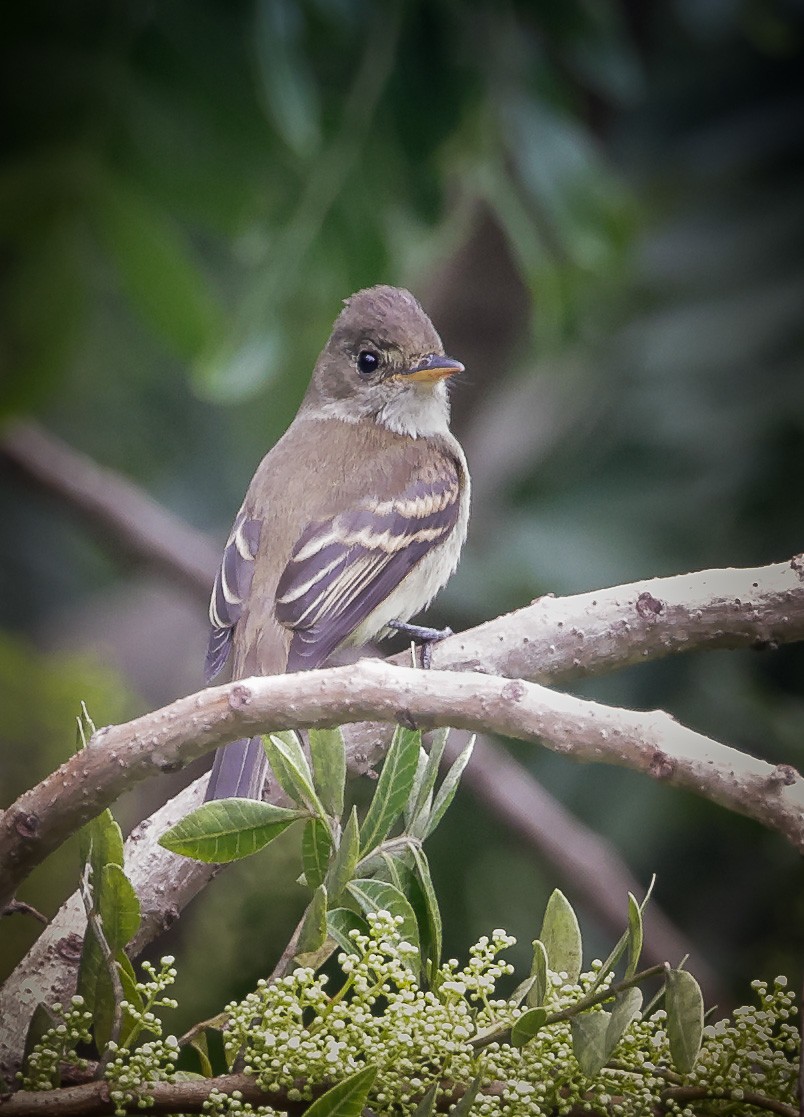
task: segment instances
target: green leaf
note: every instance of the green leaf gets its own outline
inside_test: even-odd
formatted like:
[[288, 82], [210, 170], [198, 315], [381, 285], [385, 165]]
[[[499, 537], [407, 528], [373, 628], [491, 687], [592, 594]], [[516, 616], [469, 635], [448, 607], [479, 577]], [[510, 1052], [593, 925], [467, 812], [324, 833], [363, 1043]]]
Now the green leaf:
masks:
[[[26, 1035], [23, 1058], [23, 1072], [28, 1074], [30, 1056], [34, 1048], [43, 1038], [50, 1029], [59, 1025], [61, 1021], [44, 1002], [39, 1002], [36, 1007], [29, 1023]], [[59, 1085], [60, 1079], [59, 1067], [57, 1066], [52, 1069], [50, 1080], [50, 1084], [54, 1089]]]
[[396, 859], [391, 854], [384, 850], [380, 850], [380, 858], [384, 867], [375, 874], [371, 874], [386, 880], [404, 893], [405, 893]]
[[90, 863], [92, 871], [92, 888], [97, 888], [102, 868], [108, 864], [124, 865], [124, 845], [121, 830], [108, 807], [83, 827], [79, 833], [79, 852], [83, 864]]
[[391, 828], [402, 812], [408, 800], [416, 773], [421, 737], [420, 733], [397, 726], [382, 769], [371, 803], [360, 830], [361, 856], [365, 856], [379, 845], [387, 836]]
[[104, 935], [111, 951], [115, 954], [120, 953], [136, 934], [140, 925], [140, 906], [138, 897], [132, 885], [119, 865], [111, 863], [104, 866], [101, 878], [101, 886], [96, 895], [95, 901], [101, 920]]
[[511, 1042], [514, 1047], [522, 1047], [539, 1032], [544, 1025], [547, 1017], [547, 1010], [542, 1007], [534, 1007], [522, 1014], [514, 1023], [511, 1030]]
[[560, 890], [555, 889], [548, 901], [539, 938], [544, 945], [547, 954], [549, 969], [557, 973], [565, 972], [570, 983], [574, 983], [580, 974], [582, 962], [582, 942], [580, 928], [574, 911], [568, 900]]
[[437, 792], [424, 837], [429, 837], [440, 823], [455, 795], [460, 779], [473, 751], [475, 739], [474, 735], [450, 768]]
[[[622, 957], [626, 950], [636, 949], [637, 941], [634, 936], [639, 933], [636, 928], [632, 929], [633, 917], [631, 911], [631, 898], [629, 893], [629, 927], [622, 935], [601, 967], [596, 978], [590, 987], [589, 994], [594, 993], [602, 984], [608, 975], [614, 968]], [[645, 896], [639, 907], [641, 930], [641, 915], [650, 899], [656, 878], [654, 874]], [[634, 974], [629, 972], [627, 976], [631, 977]], [[639, 954], [641, 950], [637, 952], [637, 960]]]
[[449, 1111], [450, 1117], [468, 1117], [471, 1112], [474, 1102], [479, 1091], [482, 1080], [482, 1075], [478, 1075], [470, 1084], [461, 1098]]
[[231, 798], [209, 802], [192, 812], [164, 834], [158, 843], [172, 852], [210, 863], [224, 863], [245, 857], [257, 851], [273, 840], [297, 819], [309, 817], [308, 811], [292, 810], [245, 798]]
[[611, 1016], [603, 1010], [583, 1013], [571, 1019], [571, 1030], [574, 1055], [582, 1072], [587, 1078], [592, 1079], [596, 1077], [608, 1059], [606, 1038]]
[[[419, 952], [420, 946], [418, 926], [412, 906], [402, 892], [393, 885], [384, 881], [368, 879], [359, 879], [349, 882], [346, 890], [356, 901], [363, 912], [368, 914], [381, 910], [386, 910], [394, 916], [401, 916], [403, 921], [400, 927], [401, 938], [413, 945]], [[412, 961], [411, 968], [418, 968]]]
[[273, 771], [280, 785], [289, 797], [301, 807], [307, 807], [311, 812], [322, 816], [326, 814], [314, 790], [312, 775], [306, 758], [295, 733], [290, 732], [283, 734], [271, 734], [262, 738], [264, 747]]
[[209, 1054], [207, 1035], [205, 1031], [200, 1031], [194, 1035], [189, 1044], [196, 1052], [198, 1056], [201, 1069], [202, 1076], [206, 1078], [213, 1078], [213, 1070]]
[[329, 869], [326, 882], [329, 900], [333, 903], [338, 901], [344, 889], [355, 874], [359, 853], [359, 827], [356, 808], [353, 807], [348, 821], [342, 833], [339, 845]]
[[629, 892], [628, 897], [628, 961], [625, 976], [626, 980], [632, 978], [636, 972], [641, 954], [643, 942], [643, 925], [641, 909], [634, 896]]
[[302, 840], [302, 858], [307, 885], [315, 891], [324, 881], [329, 865], [329, 860], [332, 849], [332, 839], [327, 825], [319, 818], [310, 818], [305, 825]]
[[571, 1028], [574, 1054], [584, 1075], [593, 1080], [608, 1062], [626, 1030], [638, 1014], [642, 1004], [642, 994], [638, 988], [630, 988], [617, 995], [612, 1013], [601, 1010], [583, 1013], [571, 1020]]
[[411, 844], [410, 848], [413, 854], [417, 874], [425, 900], [429, 936], [429, 945], [428, 954], [430, 962], [430, 977], [432, 981], [440, 964], [442, 945], [442, 921], [437, 898], [431, 876], [427, 856], [418, 844]]
[[[429, 754], [424, 749], [420, 749], [420, 761], [406, 813], [406, 828], [409, 832], [411, 828], [418, 820], [424, 830], [429, 819], [429, 806], [449, 733], [448, 729], [440, 729], [433, 734]], [[425, 816], [419, 819], [420, 814]]]
[[[137, 978], [132, 963], [126, 954], [120, 951], [116, 958], [116, 964], [124, 998], [129, 1004], [140, 1012], [144, 1010], [144, 1003], [142, 995], [137, 988]], [[123, 1010], [120, 1033], [120, 1041], [126, 1043], [135, 1032], [139, 1030], [140, 1025], [128, 1010]], [[111, 1019], [108, 1026], [111, 1028]]]
[[667, 1030], [672, 1062], [678, 1072], [686, 1075], [693, 1070], [700, 1050], [704, 1024], [704, 1006], [702, 993], [697, 981], [688, 971], [677, 969], [669, 969], [666, 978], [665, 1007], [667, 1014]]
[[548, 955], [544, 943], [537, 938], [533, 943], [533, 958], [531, 968], [531, 974], [533, 981], [527, 995], [527, 1005], [532, 1008], [537, 1007], [543, 1004], [547, 993], [548, 983]]
[[305, 1117], [359, 1117], [366, 1103], [377, 1072], [377, 1067], [369, 1065], [334, 1086], [322, 1095], [305, 1110]]
[[636, 986], [617, 993], [607, 1029], [605, 1042], [607, 1050], [606, 1061], [608, 1060], [628, 1028], [638, 1015], [642, 1006], [643, 998], [642, 992]]
[[314, 784], [323, 805], [330, 814], [340, 818], [344, 808], [344, 794], [346, 775], [346, 754], [341, 728], [321, 729], [310, 728], [309, 733], [309, 743], [312, 763]]
[[349, 931], [358, 930], [363, 934], [367, 933], [368, 926], [365, 920], [361, 916], [349, 909], [341, 907], [327, 911], [327, 926], [329, 935], [335, 940], [342, 949], [348, 953], [358, 953], [353, 941], [349, 936]]
[[296, 953], [296, 958], [304, 963], [302, 956], [312, 954], [322, 947], [327, 937], [327, 898], [326, 891], [322, 885], [317, 887], [305, 912]]
[[422, 1098], [411, 1117], [432, 1117], [435, 1112], [435, 1105], [440, 1084], [438, 1078], [429, 1087]]

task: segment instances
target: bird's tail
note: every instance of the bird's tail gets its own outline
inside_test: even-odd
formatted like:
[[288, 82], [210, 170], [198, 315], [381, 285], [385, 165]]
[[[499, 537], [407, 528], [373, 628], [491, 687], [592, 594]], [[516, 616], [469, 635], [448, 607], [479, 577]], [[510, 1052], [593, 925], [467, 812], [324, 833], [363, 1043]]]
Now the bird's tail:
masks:
[[267, 759], [260, 736], [247, 739], [239, 739], [217, 750], [205, 796], [205, 802], [212, 800], [233, 797], [260, 799], [267, 765]]

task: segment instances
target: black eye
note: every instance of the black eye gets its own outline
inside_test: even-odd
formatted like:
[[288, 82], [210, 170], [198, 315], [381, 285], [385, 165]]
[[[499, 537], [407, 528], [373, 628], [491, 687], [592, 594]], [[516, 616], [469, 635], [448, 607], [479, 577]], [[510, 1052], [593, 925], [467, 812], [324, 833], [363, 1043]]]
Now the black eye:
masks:
[[380, 361], [379, 355], [371, 350], [366, 349], [360, 351], [357, 358], [357, 367], [360, 374], [364, 376], [370, 376], [379, 367]]

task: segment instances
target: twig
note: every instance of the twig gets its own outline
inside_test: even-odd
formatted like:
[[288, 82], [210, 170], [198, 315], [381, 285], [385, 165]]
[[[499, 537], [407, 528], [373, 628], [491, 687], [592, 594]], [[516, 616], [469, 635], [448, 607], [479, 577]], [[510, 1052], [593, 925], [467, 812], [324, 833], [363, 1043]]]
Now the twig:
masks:
[[0, 912], [0, 918], [7, 917], [16, 914], [26, 914], [32, 916], [44, 925], [47, 926], [49, 922], [48, 918], [31, 904], [15, 899], [9, 902]]
[[[749, 1106], [786, 1117], [799, 1117], [799, 1111], [797, 1107], [765, 1096], [754, 1091], [741, 1090], [739, 1097], [732, 1100], [746, 1106]], [[725, 1087], [725, 1093], [714, 1094], [711, 1088], [692, 1086], [675, 1086], [663, 1091], [662, 1100], [672, 1100], [684, 1106], [690, 1102], [716, 1098], [721, 1102], [729, 1103], [729, 1089]]]

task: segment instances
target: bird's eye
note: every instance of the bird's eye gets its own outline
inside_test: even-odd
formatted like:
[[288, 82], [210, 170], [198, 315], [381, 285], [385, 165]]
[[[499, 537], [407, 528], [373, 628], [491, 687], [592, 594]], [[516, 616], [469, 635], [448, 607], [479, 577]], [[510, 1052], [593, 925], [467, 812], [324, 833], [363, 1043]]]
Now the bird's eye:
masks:
[[378, 354], [371, 350], [365, 349], [359, 352], [357, 359], [357, 366], [359, 373], [363, 376], [369, 376], [375, 372], [379, 366], [380, 360]]

